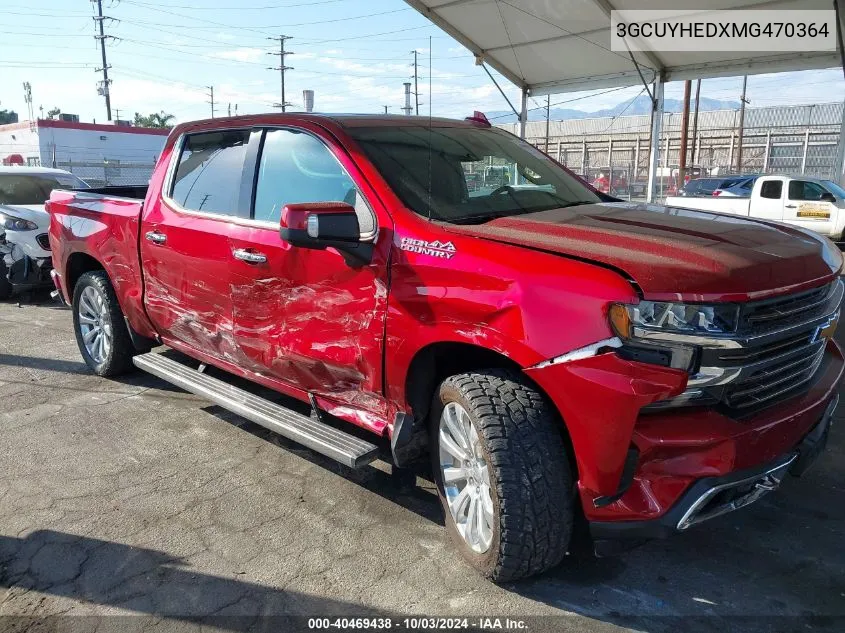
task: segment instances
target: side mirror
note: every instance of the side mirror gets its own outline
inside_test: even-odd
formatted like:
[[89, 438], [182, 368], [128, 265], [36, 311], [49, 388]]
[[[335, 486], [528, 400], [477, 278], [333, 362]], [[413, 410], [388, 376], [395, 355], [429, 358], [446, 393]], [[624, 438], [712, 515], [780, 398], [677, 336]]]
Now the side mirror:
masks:
[[337, 201], [289, 204], [283, 207], [280, 220], [280, 238], [293, 246], [320, 250], [330, 247], [335, 248], [353, 260], [369, 264], [372, 257], [373, 245], [369, 242], [362, 242], [360, 236], [360, 228], [355, 208], [346, 203]]
[[834, 203], [836, 202], [836, 198], [833, 194], [828, 192], [823, 192], [820, 197], [820, 201]]

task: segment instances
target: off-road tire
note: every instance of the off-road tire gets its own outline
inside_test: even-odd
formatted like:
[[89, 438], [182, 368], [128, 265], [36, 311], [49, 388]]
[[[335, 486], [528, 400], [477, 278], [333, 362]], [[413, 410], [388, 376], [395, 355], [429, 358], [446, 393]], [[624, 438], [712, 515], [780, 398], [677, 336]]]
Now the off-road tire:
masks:
[[7, 277], [8, 273], [8, 267], [0, 254], [0, 300], [9, 299], [13, 293], [13, 286]]
[[[434, 476], [448, 531], [465, 559], [485, 577], [499, 583], [517, 580], [541, 573], [558, 565], [566, 554], [572, 536], [575, 505], [571, 470], [562, 434], [562, 421], [547, 400], [518, 372], [501, 369], [488, 369], [449, 377], [440, 385], [433, 398], [430, 423], [430, 443]], [[494, 514], [492, 544], [486, 552], [478, 554], [464, 541], [455, 525], [445, 496], [440, 465], [438, 435], [440, 415], [449, 402], [457, 402], [467, 411], [478, 433], [489, 470]]]
[[[74, 288], [72, 304], [74, 331], [80, 352], [85, 362], [95, 374], [105, 377], [116, 376], [127, 372], [133, 369], [132, 357], [137, 353], [133, 345], [124, 320], [124, 316], [120, 307], [114, 290], [105, 271], [100, 270], [86, 273], [80, 276]], [[82, 291], [89, 286], [93, 286], [103, 295], [112, 327], [112, 344], [109, 353], [103, 362], [98, 363], [92, 358], [83, 342], [79, 319], [79, 304]]]

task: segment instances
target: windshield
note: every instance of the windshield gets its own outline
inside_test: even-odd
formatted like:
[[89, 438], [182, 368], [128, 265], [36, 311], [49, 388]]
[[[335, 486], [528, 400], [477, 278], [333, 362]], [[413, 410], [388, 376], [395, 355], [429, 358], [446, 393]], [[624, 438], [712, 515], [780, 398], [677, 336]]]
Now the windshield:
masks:
[[372, 128], [352, 128], [348, 131], [358, 142], [393, 190], [406, 206], [422, 216], [451, 223], [481, 223], [498, 218], [582, 204], [602, 202], [598, 195], [532, 146], [496, 128], [392, 126]]
[[835, 183], [829, 180], [821, 181], [825, 187], [838, 198], [845, 199], [845, 189], [844, 189]]
[[41, 204], [48, 200], [53, 189], [81, 188], [88, 188], [88, 184], [71, 174], [0, 174], [0, 204], [13, 205], [34, 205]]

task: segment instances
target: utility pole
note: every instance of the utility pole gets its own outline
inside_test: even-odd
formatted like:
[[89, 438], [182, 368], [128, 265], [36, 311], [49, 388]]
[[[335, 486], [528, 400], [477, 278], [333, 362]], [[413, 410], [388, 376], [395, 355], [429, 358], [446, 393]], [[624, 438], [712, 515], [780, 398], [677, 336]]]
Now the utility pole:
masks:
[[689, 124], [691, 86], [691, 80], [684, 81], [684, 91], [683, 110], [681, 128], [678, 181], [675, 186], [679, 189], [685, 185], [685, 181], [687, 162], [687, 152]]
[[290, 51], [285, 51], [285, 41], [292, 38], [290, 36], [281, 35], [278, 37], [271, 37], [267, 39], [279, 42], [279, 52], [269, 52], [268, 54], [280, 56], [279, 66], [267, 68], [271, 70], [276, 70], [280, 72], [281, 100], [279, 104], [274, 104], [274, 107], [280, 107], [282, 112], [286, 112], [286, 107], [290, 105], [286, 100], [285, 95], [285, 71], [289, 70], [293, 70], [293, 67], [287, 66], [285, 62], [286, 55], [290, 55], [294, 53]]
[[119, 109], [115, 108], [115, 120], [120, 122]]
[[418, 64], [417, 60], [418, 54], [417, 50], [413, 50], [414, 60], [413, 65], [414, 71], [413, 75], [414, 83], [415, 107], [415, 114], [419, 117], [419, 104], [418, 81]]
[[388, 110], [389, 106], [388, 105], [384, 105], [384, 114], [388, 114]]
[[405, 100], [405, 105], [402, 109], [405, 115], [408, 116], [411, 114], [412, 109], [410, 103], [410, 92], [411, 82], [404, 82]]
[[549, 149], [550, 118], [550, 95], [547, 95], [546, 112], [546, 117], [545, 140], [545, 144], [544, 148], [546, 153], [548, 153]]
[[745, 110], [745, 105], [751, 102], [746, 99], [747, 79], [747, 74], [743, 78], [743, 85], [741, 99], [738, 136], [737, 157], [737, 173], [742, 173], [742, 156], [743, 134]]
[[111, 38], [114, 36], [104, 35], [104, 21], [109, 18], [103, 15], [102, 8], [102, 0], [90, 0], [96, 3], [98, 13], [93, 18], [98, 27], [99, 35], [94, 35], [94, 39], [99, 40], [101, 51], [102, 67], [94, 72], [103, 72], [103, 79], [98, 92], [105, 97], [105, 101], [108, 121], [112, 120], [110, 97], [110, 81], [108, 77], [108, 69], [111, 67], [107, 64], [106, 49], [105, 43], [107, 38]]
[[208, 95], [211, 99], [206, 103], [210, 103], [211, 109], [211, 118], [214, 118], [215, 114], [214, 88], [213, 86], [206, 86], [209, 91]]
[[695, 107], [693, 121], [692, 139], [693, 145], [693, 163], [696, 163], [699, 159], [697, 154], [698, 142], [697, 131], [699, 108], [699, 104], [701, 84], [701, 79], [698, 79], [697, 82], [695, 98]]
[[28, 81], [23, 83], [24, 95], [28, 110], [28, 117], [29, 121], [33, 121], [34, 114], [33, 111], [32, 98], [31, 85]]

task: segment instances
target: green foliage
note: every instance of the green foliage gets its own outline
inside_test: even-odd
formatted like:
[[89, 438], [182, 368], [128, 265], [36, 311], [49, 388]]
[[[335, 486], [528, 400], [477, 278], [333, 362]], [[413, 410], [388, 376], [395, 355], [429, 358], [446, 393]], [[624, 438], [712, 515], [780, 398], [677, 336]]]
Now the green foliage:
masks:
[[175, 117], [174, 115], [165, 113], [164, 111], [147, 115], [142, 115], [136, 111], [133, 124], [138, 127], [161, 128], [172, 128], [173, 126], [171, 122]]

